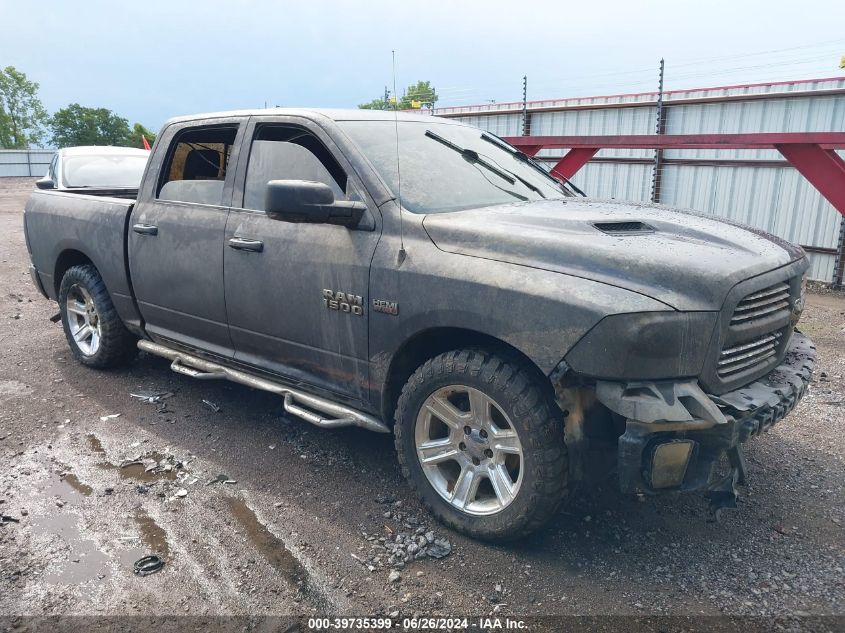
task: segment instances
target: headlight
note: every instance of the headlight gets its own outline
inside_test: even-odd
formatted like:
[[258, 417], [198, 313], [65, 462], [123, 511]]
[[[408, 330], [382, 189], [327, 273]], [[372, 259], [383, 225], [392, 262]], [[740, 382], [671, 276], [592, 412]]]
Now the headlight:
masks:
[[566, 361], [573, 370], [584, 375], [611, 380], [648, 380], [695, 376], [700, 373], [708, 352], [718, 313], [712, 312], [649, 312], [633, 314], [619, 314], [606, 317], [588, 332], [566, 355]]

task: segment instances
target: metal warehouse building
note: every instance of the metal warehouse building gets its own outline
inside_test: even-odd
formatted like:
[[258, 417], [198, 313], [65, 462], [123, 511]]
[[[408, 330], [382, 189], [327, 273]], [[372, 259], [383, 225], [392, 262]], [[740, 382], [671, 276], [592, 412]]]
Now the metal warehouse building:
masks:
[[44, 176], [50, 163], [55, 150], [49, 149], [24, 149], [20, 150], [0, 150], [0, 177], [25, 177]]
[[[656, 175], [654, 150], [604, 149], [573, 177], [573, 182], [592, 196], [638, 201], [652, 201], [652, 182], [656, 184], [654, 196], [656, 202], [692, 209], [756, 226], [804, 247], [811, 260], [810, 278], [832, 283], [838, 248], [841, 253], [845, 220], [776, 150], [664, 150]], [[845, 77], [671, 91], [663, 92], [663, 134], [713, 134], [718, 133], [845, 132]], [[527, 102], [527, 132], [533, 136], [653, 135], [657, 121], [658, 93], [641, 93]], [[501, 136], [523, 135], [523, 102], [437, 108], [434, 114], [475, 125]], [[563, 152], [556, 150], [542, 150], [537, 157], [557, 160]]]

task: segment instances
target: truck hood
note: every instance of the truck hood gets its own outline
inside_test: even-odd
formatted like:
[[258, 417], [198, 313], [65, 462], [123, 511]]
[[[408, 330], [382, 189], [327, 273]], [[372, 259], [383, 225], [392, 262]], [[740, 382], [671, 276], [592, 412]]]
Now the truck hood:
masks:
[[635, 291], [680, 310], [719, 310], [729, 291], [736, 283], [783, 266], [805, 256], [802, 249], [776, 237], [752, 228], [685, 211], [672, 210], [656, 205], [643, 205], [600, 200], [567, 199], [543, 201], [427, 215], [422, 222], [426, 232], [437, 247], [447, 252], [517, 264], [589, 279]]

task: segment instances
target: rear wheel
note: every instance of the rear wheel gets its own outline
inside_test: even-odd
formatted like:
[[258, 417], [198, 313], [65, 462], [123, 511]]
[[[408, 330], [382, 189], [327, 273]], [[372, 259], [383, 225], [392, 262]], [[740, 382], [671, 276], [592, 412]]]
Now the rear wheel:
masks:
[[562, 415], [548, 394], [534, 382], [534, 374], [521, 363], [479, 350], [460, 350], [443, 354], [428, 361], [414, 373], [402, 392], [396, 414], [396, 445], [403, 472], [426, 506], [447, 525], [474, 537], [491, 540], [507, 540], [522, 537], [539, 528], [554, 515], [567, 492], [568, 461], [564, 442]]
[[86, 366], [97, 368], [105, 368], [118, 366], [132, 359], [136, 352], [136, 340], [124, 326], [114, 307], [104, 283], [96, 268], [91, 265], [81, 265], [69, 268], [63, 277], [59, 291], [59, 304], [63, 328], [70, 347], [75, 357]]

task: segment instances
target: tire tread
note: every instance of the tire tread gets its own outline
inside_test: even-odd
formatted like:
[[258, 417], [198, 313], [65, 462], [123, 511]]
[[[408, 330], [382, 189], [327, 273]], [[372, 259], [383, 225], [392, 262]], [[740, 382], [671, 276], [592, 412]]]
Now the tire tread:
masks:
[[[92, 264], [72, 266], [65, 273], [62, 279], [59, 292], [59, 301], [63, 328], [70, 347], [75, 357], [86, 366], [99, 369], [118, 367], [130, 361], [137, 354], [136, 338], [128, 331], [117, 313], [101, 275]], [[101, 328], [100, 348], [94, 356], [86, 356], [81, 352], [71, 336], [67, 319], [67, 313], [64, 308], [70, 288], [75, 284], [83, 286], [90, 293], [95, 305]]]
[[[443, 353], [428, 360], [416, 370], [401, 391], [395, 415], [395, 444], [402, 473], [427, 510], [451, 528], [484, 540], [507, 541], [521, 539], [543, 527], [556, 513], [568, 495], [568, 458], [563, 439], [563, 421], [558, 408], [548, 395], [539, 388], [528, 369], [520, 363], [481, 349], [461, 349]], [[438, 507], [429, 502], [422, 493], [421, 486], [429, 486], [427, 480], [418, 481], [409, 467], [409, 460], [416, 456], [407, 454], [403, 447], [406, 433], [412, 435], [417, 412], [409, 410], [411, 400], [433, 380], [448, 376], [458, 382], [461, 374], [478, 378], [489, 386], [500, 398], [504, 398], [518, 415], [527, 432], [521, 440], [534, 454], [534, 484], [528, 505], [529, 511], [505, 529], [485, 531], [474, 525], [471, 515], [458, 518], [440, 511]]]

